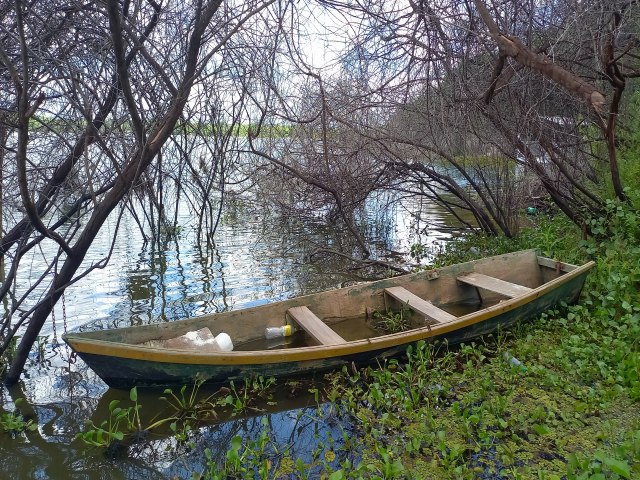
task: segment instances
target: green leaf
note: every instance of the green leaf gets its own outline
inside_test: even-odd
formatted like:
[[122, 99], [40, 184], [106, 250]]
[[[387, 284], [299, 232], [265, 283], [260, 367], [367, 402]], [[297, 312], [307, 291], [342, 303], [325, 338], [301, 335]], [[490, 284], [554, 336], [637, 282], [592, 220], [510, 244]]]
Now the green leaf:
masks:
[[545, 425], [535, 424], [534, 423], [533, 428], [539, 436], [540, 435], [544, 435], [549, 433], [550, 431], [549, 427], [548, 427]]
[[234, 436], [231, 443], [232, 447], [233, 450], [237, 452], [238, 451], [239, 451], [242, 445], [242, 437], [240, 436]]
[[613, 472], [619, 475], [624, 478], [629, 479], [631, 478], [631, 470], [629, 464], [625, 461], [620, 460], [610, 457], [604, 457], [604, 462], [607, 467]]
[[134, 402], [137, 402], [137, 387], [134, 386], [130, 391], [130, 400]]
[[109, 411], [111, 411], [112, 412], [117, 406], [120, 402], [119, 400], [112, 400], [109, 404]]
[[341, 469], [334, 472], [329, 476], [329, 480], [341, 480], [345, 478], [342, 469]]

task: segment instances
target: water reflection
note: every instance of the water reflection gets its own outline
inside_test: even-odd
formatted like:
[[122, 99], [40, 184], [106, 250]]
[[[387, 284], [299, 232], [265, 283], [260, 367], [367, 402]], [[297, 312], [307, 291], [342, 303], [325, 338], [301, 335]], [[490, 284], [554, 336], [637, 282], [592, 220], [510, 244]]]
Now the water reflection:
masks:
[[[274, 472], [284, 455], [294, 460], [300, 459], [307, 464], [313, 464], [315, 451], [320, 447], [327, 445], [327, 438], [335, 439], [332, 448], [341, 450], [344, 440], [344, 433], [348, 434], [349, 425], [345, 418], [339, 418], [329, 404], [318, 406], [280, 412], [265, 416], [249, 418], [224, 423], [214, 427], [208, 427], [199, 432], [195, 448], [174, 461], [162, 471], [169, 478], [184, 478], [192, 471], [202, 472], [206, 467], [204, 449], [211, 449], [212, 445], [230, 445], [233, 437], [238, 436], [243, 440], [243, 446], [264, 436], [269, 440], [266, 450], [267, 455], [273, 462]], [[226, 450], [212, 451], [212, 460], [219, 465], [224, 465]], [[279, 451], [274, 451], [272, 446], [276, 446]], [[352, 455], [357, 456], [359, 452], [355, 451]]]
[[[93, 479], [113, 478], [132, 479], [147, 478], [186, 479], [206, 470], [208, 459], [223, 465], [233, 437], [239, 437], [243, 445], [253, 445], [262, 437], [265, 442], [264, 454], [277, 466], [285, 453], [289, 458], [312, 462], [314, 453], [320, 451], [329, 438], [335, 439], [335, 448], [340, 449], [344, 440], [348, 437], [349, 421], [329, 404], [317, 404], [308, 395], [286, 398], [281, 396], [268, 414], [217, 419], [214, 423], [202, 426], [192, 431], [185, 440], [178, 441], [170, 430], [158, 428], [139, 437], [139, 441], [131, 442], [124, 448], [107, 450], [89, 447], [76, 438], [76, 433], [87, 428], [85, 424], [89, 421], [98, 426], [108, 417], [109, 403], [118, 399], [123, 407], [131, 405], [128, 392], [110, 390], [99, 399], [89, 395], [75, 395], [64, 401], [42, 404], [30, 404], [20, 408], [25, 418], [36, 420], [39, 430], [25, 433], [14, 439], [0, 441], [0, 461], [3, 466], [0, 478]], [[146, 390], [139, 393], [138, 401], [141, 407], [141, 425], [149, 425], [160, 414], [170, 415], [169, 410], [158, 407], [168, 405], [160, 400], [161, 391]], [[17, 387], [5, 392], [13, 402], [25, 394]], [[358, 451], [348, 453], [357, 457]], [[202, 396], [212, 393], [203, 390]], [[268, 407], [263, 401], [259, 406]]]
[[[262, 228], [263, 221], [269, 223], [270, 219], [264, 219], [259, 222], [222, 225], [216, 243], [203, 244], [193, 239], [193, 232], [188, 231], [179, 240], [151, 246], [143, 252], [122, 279], [123, 285], [113, 293], [126, 300], [109, 310], [109, 317], [84, 328], [109, 327], [177, 319], [235, 308], [251, 306], [285, 298], [310, 290], [314, 291], [336, 287], [336, 278], [316, 274], [312, 280], [307, 274], [314, 268], [302, 263], [305, 250], [298, 245], [303, 233], [299, 229]], [[316, 237], [324, 234], [325, 225], [316, 224], [311, 233], [305, 232], [306, 241], [320, 241]], [[300, 285], [300, 280], [312, 281], [313, 285]]]

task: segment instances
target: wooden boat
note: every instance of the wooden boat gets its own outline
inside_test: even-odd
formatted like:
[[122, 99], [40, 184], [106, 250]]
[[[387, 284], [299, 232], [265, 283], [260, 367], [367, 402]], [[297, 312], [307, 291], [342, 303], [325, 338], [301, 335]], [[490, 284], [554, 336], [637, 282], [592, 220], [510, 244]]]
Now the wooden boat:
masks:
[[[62, 338], [110, 387], [155, 386], [181, 385], [192, 382], [200, 375], [209, 382], [239, 380], [258, 375], [280, 377], [307, 375], [353, 363], [362, 364], [381, 357], [400, 355], [410, 345], [421, 340], [447, 340], [450, 344], [468, 341], [476, 337], [536, 316], [562, 302], [571, 303], [577, 300], [592, 262], [577, 266], [538, 256], [535, 250], [527, 250], [310, 295], [236, 311], [231, 311], [172, 322], [78, 333], [70, 332]], [[170, 339], [206, 327], [214, 334], [227, 332], [236, 348], [229, 352], [204, 352], [197, 349], [160, 348], [149, 345], [156, 341]], [[411, 310], [409, 330], [386, 334], [372, 328], [373, 313], [403, 308]], [[276, 348], [264, 339], [265, 327], [281, 326], [286, 323], [293, 325], [297, 331]]]

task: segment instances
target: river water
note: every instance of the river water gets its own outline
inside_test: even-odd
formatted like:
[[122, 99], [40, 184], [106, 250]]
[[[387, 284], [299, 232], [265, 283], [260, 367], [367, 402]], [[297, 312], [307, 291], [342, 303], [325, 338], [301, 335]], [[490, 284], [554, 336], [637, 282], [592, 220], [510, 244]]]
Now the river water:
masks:
[[[73, 328], [91, 329], [165, 321], [260, 304], [338, 287], [347, 282], [361, 280], [371, 272], [348, 271], [344, 258], [314, 255], [318, 248], [350, 249], [350, 238], [318, 218], [295, 218], [274, 209], [239, 199], [226, 206], [213, 244], [206, 245], [198, 240], [192, 214], [185, 207], [179, 217], [180, 232], [177, 238], [146, 245], [134, 221], [125, 215], [121, 223], [111, 260], [106, 268], [97, 270], [67, 290], [42, 333], [39, 351], [34, 350], [21, 383], [10, 389], [0, 389], [0, 413], [12, 411], [18, 398], [20, 412], [36, 424], [38, 429], [12, 437], [0, 430], [0, 479], [45, 478], [191, 478], [191, 473], [204, 469], [206, 447], [217, 458], [223, 458], [234, 435], [252, 439], [265, 430], [304, 459], [321, 438], [343, 436], [345, 423], [324, 421], [327, 407], [306, 394], [292, 400], [285, 393], [270, 414], [237, 418], [200, 429], [186, 447], [170, 435], [144, 442], [144, 446], [112, 457], [100, 449], [85, 447], [74, 435], [86, 429], [86, 421], [101, 422], [111, 400], [127, 402], [129, 393], [109, 388], [61, 343], [60, 334]], [[415, 242], [440, 249], [455, 232], [454, 219], [434, 205], [414, 199], [391, 203], [386, 196], [369, 201], [363, 231], [376, 257], [393, 261], [416, 261], [405, 254]], [[86, 263], [99, 262], [110, 248], [115, 223], [105, 225]], [[150, 417], [160, 409], [159, 391], [139, 392], [144, 414]]]

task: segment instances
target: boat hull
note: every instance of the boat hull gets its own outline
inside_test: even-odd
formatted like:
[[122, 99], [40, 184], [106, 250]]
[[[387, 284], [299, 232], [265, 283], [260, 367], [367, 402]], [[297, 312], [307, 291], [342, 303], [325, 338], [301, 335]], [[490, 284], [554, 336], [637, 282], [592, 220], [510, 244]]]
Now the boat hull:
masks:
[[343, 345], [285, 349], [265, 352], [233, 352], [227, 355], [177, 354], [159, 357], [157, 353], [144, 350], [113, 349], [108, 342], [94, 341], [84, 345], [75, 341], [72, 334], [65, 339], [81, 357], [111, 388], [130, 388], [134, 386], [172, 386], [190, 383], [200, 377], [210, 384], [242, 380], [256, 376], [288, 378], [298, 376], [308, 376], [340, 368], [345, 365], [370, 363], [377, 359], [402, 355], [409, 346], [421, 341], [433, 342], [442, 341], [451, 344], [466, 342], [495, 331], [538, 316], [545, 311], [563, 302], [572, 303], [577, 300], [591, 264], [533, 290], [532, 294], [519, 299], [513, 299], [463, 317], [456, 324], [417, 329], [392, 335], [386, 335], [375, 340], [370, 339], [348, 342]]

